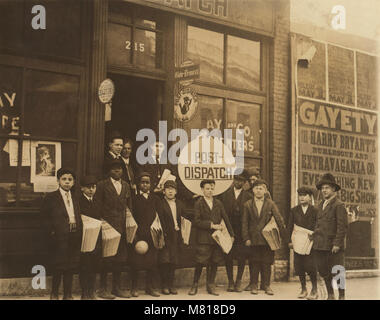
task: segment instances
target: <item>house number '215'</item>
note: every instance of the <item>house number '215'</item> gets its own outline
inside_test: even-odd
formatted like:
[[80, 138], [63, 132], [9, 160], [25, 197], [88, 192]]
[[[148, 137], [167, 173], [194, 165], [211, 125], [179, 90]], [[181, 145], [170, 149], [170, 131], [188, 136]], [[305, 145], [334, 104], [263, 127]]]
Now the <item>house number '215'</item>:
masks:
[[144, 52], [145, 49], [144, 44], [145, 43], [138, 43], [136, 42], [132, 43], [131, 41], [126, 41], [126, 48], [127, 50], [131, 50], [134, 49], [136, 51]]

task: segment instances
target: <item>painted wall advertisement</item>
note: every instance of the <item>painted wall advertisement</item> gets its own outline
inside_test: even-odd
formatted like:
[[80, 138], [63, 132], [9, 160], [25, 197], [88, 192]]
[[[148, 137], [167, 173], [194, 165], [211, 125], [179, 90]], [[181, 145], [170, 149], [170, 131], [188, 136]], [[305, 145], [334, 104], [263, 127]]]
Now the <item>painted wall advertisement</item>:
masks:
[[377, 181], [377, 159], [378, 155], [377, 124], [377, 115], [369, 112], [359, 111], [336, 106], [330, 104], [299, 99], [298, 103], [299, 123], [299, 185], [315, 187], [316, 183], [323, 174], [329, 172], [333, 174], [342, 188], [340, 192], [340, 198], [348, 207], [351, 220], [371, 220], [376, 214], [378, 188]]

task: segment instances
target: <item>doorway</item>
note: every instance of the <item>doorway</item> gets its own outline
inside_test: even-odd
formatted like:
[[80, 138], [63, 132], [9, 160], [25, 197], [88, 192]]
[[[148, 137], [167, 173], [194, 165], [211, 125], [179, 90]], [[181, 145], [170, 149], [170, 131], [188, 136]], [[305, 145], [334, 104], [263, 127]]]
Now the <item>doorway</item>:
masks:
[[123, 137], [131, 139], [135, 143], [134, 152], [142, 142], [136, 142], [136, 135], [139, 130], [145, 128], [149, 128], [158, 133], [158, 122], [161, 118], [163, 108], [162, 103], [163, 81], [154, 80], [138, 77], [120, 75], [109, 73], [108, 76], [115, 84], [115, 93], [112, 102], [112, 112], [111, 121], [106, 122], [105, 135], [106, 143], [113, 132], [119, 132]]

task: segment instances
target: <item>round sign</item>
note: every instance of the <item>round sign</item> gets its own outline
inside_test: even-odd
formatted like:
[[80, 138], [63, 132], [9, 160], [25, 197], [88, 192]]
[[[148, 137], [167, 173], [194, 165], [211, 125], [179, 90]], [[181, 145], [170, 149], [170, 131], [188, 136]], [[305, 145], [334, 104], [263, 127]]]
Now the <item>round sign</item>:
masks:
[[178, 170], [179, 176], [184, 185], [192, 192], [199, 195], [203, 194], [200, 186], [200, 182], [205, 179], [211, 179], [215, 180], [215, 184], [214, 195], [221, 194], [231, 186], [236, 168], [236, 164], [235, 159], [230, 149], [217, 137], [209, 136], [208, 131], [205, 129], [201, 131], [199, 136], [187, 144], [181, 151], [178, 161]]
[[106, 104], [110, 102], [112, 100], [115, 90], [114, 84], [112, 80], [110, 79], [105, 79], [100, 85], [98, 91], [99, 100], [103, 103]]
[[198, 105], [198, 98], [196, 93], [191, 87], [185, 87], [187, 88], [182, 88], [176, 97], [174, 107], [174, 112], [176, 119], [182, 122], [186, 122], [192, 119], [196, 113]]

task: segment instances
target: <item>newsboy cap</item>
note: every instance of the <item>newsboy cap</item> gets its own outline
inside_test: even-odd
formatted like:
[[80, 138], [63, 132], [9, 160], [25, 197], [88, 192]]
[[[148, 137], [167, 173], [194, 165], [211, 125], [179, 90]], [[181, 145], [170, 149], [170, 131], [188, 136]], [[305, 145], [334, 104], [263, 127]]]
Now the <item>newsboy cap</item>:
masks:
[[109, 162], [107, 166], [108, 173], [111, 169], [117, 168], [121, 168], [121, 169], [123, 168], [123, 164], [122, 164], [121, 160], [114, 159], [110, 161]]
[[171, 180], [167, 180], [164, 184], [164, 189], [167, 188], [171, 187], [177, 189], [177, 185], [175, 181]]
[[241, 173], [234, 176], [234, 179], [241, 180], [245, 180], [243, 181], [249, 180], [249, 175], [247, 170], [243, 169], [243, 171]]
[[309, 195], [313, 195], [313, 189], [308, 187], [302, 186], [304, 187], [301, 187], [297, 189], [297, 193], [300, 195], [304, 195], [308, 194]]
[[59, 179], [65, 174], [71, 174], [75, 180], [76, 178], [75, 172], [72, 169], [68, 168], [60, 168], [57, 172], [57, 178]]
[[268, 189], [269, 187], [267, 183], [264, 179], [257, 179], [257, 180], [253, 182], [252, 187], [253, 188], [260, 185], [265, 185]]

